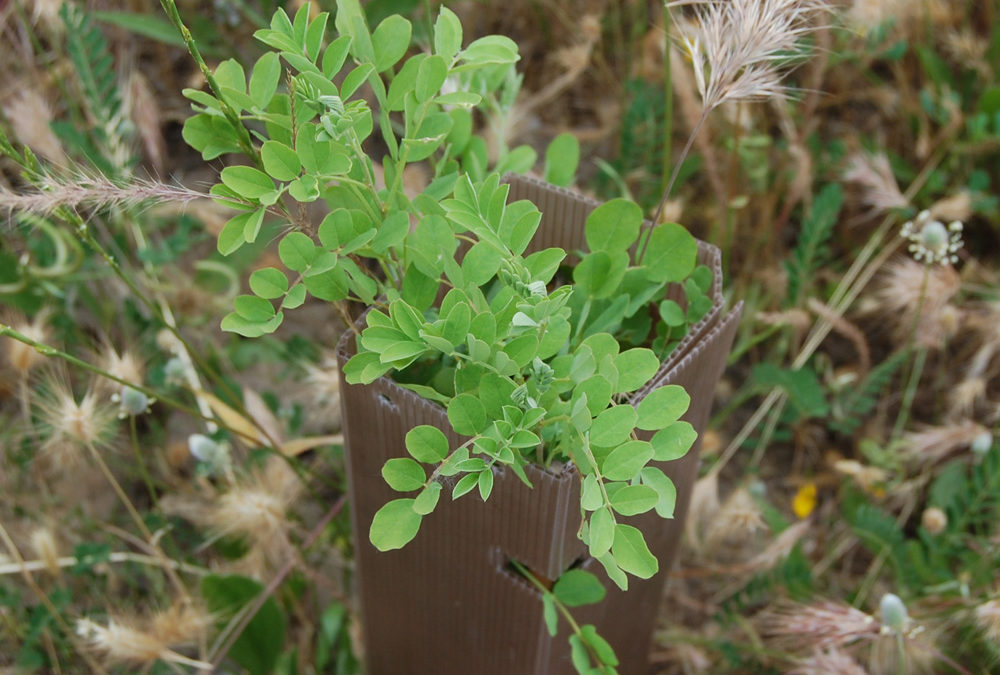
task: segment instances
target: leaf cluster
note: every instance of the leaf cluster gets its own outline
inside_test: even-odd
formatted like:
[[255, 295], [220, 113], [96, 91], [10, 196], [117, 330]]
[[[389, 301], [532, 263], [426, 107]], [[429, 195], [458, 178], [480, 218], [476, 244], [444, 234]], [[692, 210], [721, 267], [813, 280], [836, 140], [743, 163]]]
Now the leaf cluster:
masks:
[[[653, 510], [663, 517], [672, 517], [677, 491], [667, 476], [651, 463], [683, 457], [696, 437], [692, 425], [680, 420], [690, 401], [684, 389], [674, 386], [658, 387], [633, 404], [628, 401], [658, 373], [662, 360], [710, 306], [711, 271], [696, 267], [697, 242], [682, 226], [667, 223], [644, 229], [641, 207], [620, 198], [595, 209], [585, 224], [585, 247], [570, 273], [560, 275], [569, 252], [555, 247], [526, 254], [542, 217], [530, 201], [508, 202], [509, 188], [500, 175], [534, 165], [534, 151], [515, 148], [488, 165], [484, 140], [473, 133], [473, 109], [504, 106], [518, 54], [515, 43], [501, 36], [485, 36], [466, 45], [457, 15], [442, 6], [433, 27], [430, 49], [409, 55], [413, 29], [408, 19], [390, 14], [370, 31], [358, 0], [338, 0], [333, 26], [338, 36], [327, 42], [329, 14], [310, 17], [307, 5], [290, 18], [282, 9], [255, 37], [270, 48], [247, 73], [237, 60], [222, 61], [209, 79], [212, 92], [185, 90], [197, 113], [184, 124], [184, 138], [208, 159], [243, 151], [250, 164], [226, 166], [211, 192], [216, 199], [238, 210], [219, 233], [218, 250], [226, 256], [259, 238], [266, 220], [276, 218], [291, 230], [277, 244], [281, 265], [257, 269], [249, 279], [250, 293], [238, 296], [222, 328], [251, 338], [271, 333], [310, 296], [340, 306], [353, 300], [369, 307], [356, 354], [343, 369], [348, 383], [369, 383], [387, 374], [445, 407], [452, 431], [468, 440], [453, 449], [440, 428], [417, 426], [406, 435], [407, 456], [389, 460], [381, 471], [388, 486], [405, 495], [382, 506], [371, 523], [370, 540], [381, 551], [402, 547], [416, 535], [423, 517], [435, 510], [447, 479], [453, 500], [476, 490], [483, 501], [491, 495], [496, 470], [508, 468], [527, 484], [526, 463], [574, 463], [583, 482], [581, 537], [618, 586], [627, 588], [627, 573], [647, 579], [659, 568], [640, 531], [623, 519]], [[571, 182], [580, 151], [575, 141], [563, 135], [546, 152], [546, 173], [559, 183]], [[413, 162], [425, 162], [433, 177], [421, 193], [409, 196], [401, 189], [404, 169]], [[389, 153], [380, 159], [385, 181], [376, 180], [376, 163], [365, 150], [376, 130]], [[318, 226], [301, 215], [314, 201], [330, 207]], [[661, 300], [670, 283], [682, 287], [684, 301]], [[643, 231], [642, 258], [634, 257]]]

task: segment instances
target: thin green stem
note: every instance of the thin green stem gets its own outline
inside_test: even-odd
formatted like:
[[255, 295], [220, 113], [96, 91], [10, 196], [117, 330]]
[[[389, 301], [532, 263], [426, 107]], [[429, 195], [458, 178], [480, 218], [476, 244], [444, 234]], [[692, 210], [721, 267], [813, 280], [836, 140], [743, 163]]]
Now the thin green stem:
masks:
[[643, 237], [636, 260], [636, 265], [641, 264], [653, 230], [658, 225], [666, 203], [673, 189], [683, 163], [689, 153], [700, 130], [708, 116], [710, 109], [704, 109], [685, 144], [675, 164], [669, 180], [652, 219], [652, 227], [648, 228]]
[[218, 99], [222, 112], [231, 125], [238, 136], [238, 142], [243, 153], [249, 157], [260, 167], [261, 163], [259, 151], [254, 147], [249, 132], [242, 122], [238, 113], [227, 103], [215, 78], [213, 73], [204, 60], [190, 31], [183, 22], [176, 4], [175, 0], [160, 0], [161, 6], [170, 20], [178, 30], [189, 52], [201, 71], [214, 95]]
[[669, 36], [672, 22], [669, 7], [665, 2], [663, 15], [664, 23], [663, 29], [667, 37], [664, 53], [663, 75], [664, 95], [664, 110], [661, 185], [661, 191], [666, 193], [671, 167], [672, 141], [673, 127], [673, 92], [671, 62], [671, 48]]
[[926, 361], [927, 353], [927, 348], [915, 349], [916, 336], [925, 304], [930, 275], [930, 265], [926, 265], [920, 288], [918, 303], [907, 338], [907, 349], [910, 353], [917, 352], [913, 361], [902, 401], [900, 410], [893, 428], [892, 438], [897, 438], [901, 435], [905, 428], [923, 369]]

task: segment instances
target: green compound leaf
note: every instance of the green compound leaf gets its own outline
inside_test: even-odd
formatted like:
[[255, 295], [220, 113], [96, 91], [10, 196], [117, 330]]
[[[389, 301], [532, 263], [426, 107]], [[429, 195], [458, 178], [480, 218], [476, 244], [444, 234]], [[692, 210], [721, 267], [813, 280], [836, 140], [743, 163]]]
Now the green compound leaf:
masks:
[[566, 132], [557, 136], [548, 146], [545, 156], [545, 180], [555, 185], [568, 188], [573, 182], [579, 162], [580, 154], [580, 148], [579, 143], [575, 136]]
[[434, 26], [434, 52], [450, 63], [461, 48], [463, 37], [463, 31], [461, 23], [456, 14], [446, 7], [442, 6]]
[[610, 644], [596, 632], [595, 626], [588, 624], [581, 626], [581, 635], [584, 641], [593, 649], [601, 663], [612, 667], [617, 666], [619, 662]]
[[635, 391], [644, 385], [656, 373], [660, 366], [659, 360], [653, 350], [642, 348], [633, 348], [619, 354], [615, 358], [615, 365], [619, 373], [617, 393]]
[[486, 424], [487, 419], [483, 404], [474, 396], [470, 394], [460, 394], [453, 399], [447, 408], [447, 416], [455, 432], [462, 435], [472, 436], [478, 433]]
[[416, 536], [422, 520], [422, 516], [414, 510], [415, 499], [410, 498], [404, 498], [391, 501], [380, 508], [374, 517], [370, 527], [369, 538], [372, 544], [381, 552], [402, 548]]
[[263, 298], [252, 295], [240, 295], [234, 301], [234, 309], [238, 315], [250, 322], [264, 322], [270, 320], [275, 314], [274, 308], [270, 302]]
[[542, 596], [543, 608], [543, 618], [549, 635], [553, 637], [557, 634], [558, 624], [558, 618], [557, 611], [554, 600], [551, 594], [546, 593]]
[[636, 240], [642, 220], [642, 209], [632, 201], [624, 199], [614, 199], [600, 206], [591, 213], [586, 222], [585, 235], [588, 247], [592, 251], [618, 252], [627, 250]]
[[606, 591], [595, 575], [582, 569], [571, 569], [559, 577], [554, 586], [552, 592], [561, 603], [569, 607], [574, 607], [597, 603], [605, 597]]
[[598, 557], [608, 552], [612, 547], [615, 535], [615, 524], [613, 515], [608, 507], [601, 507], [593, 512], [589, 521], [589, 551], [591, 556]]
[[624, 516], [632, 516], [647, 512], [657, 506], [660, 501], [660, 496], [654, 488], [644, 485], [628, 485], [614, 492], [610, 499], [612, 508], [618, 513]]
[[277, 141], [269, 140], [264, 143], [261, 148], [261, 160], [268, 175], [279, 181], [290, 181], [298, 177], [302, 167], [297, 153], [291, 148]]
[[375, 68], [377, 72], [383, 72], [395, 65], [405, 54], [409, 47], [412, 33], [412, 27], [410, 21], [397, 14], [393, 14], [382, 21], [372, 34], [372, 42], [375, 54]]
[[443, 432], [437, 428], [429, 425], [420, 425], [412, 429], [406, 434], [405, 441], [407, 452], [417, 461], [430, 464], [435, 464], [444, 460], [449, 452], [448, 440]]
[[658, 467], [645, 467], [640, 474], [642, 484], [651, 488], [657, 493], [658, 498], [655, 508], [657, 514], [664, 518], [673, 518], [677, 495], [676, 488], [673, 482]]
[[244, 166], [231, 166], [223, 169], [221, 173], [222, 182], [228, 187], [243, 197], [249, 199], [255, 199], [273, 191], [275, 187], [273, 181], [267, 174], [252, 167]]
[[280, 297], [288, 290], [288, 281], [284, 273], [277, 269], [272, 267], [267, 267], [255, 271], [251, 274], [249, 282], [250, 287], [253, 292], [262, 298], [272, 299]]
[[278, 250], [280, 259], [288, 268], [297, 272], [304, 272], [318, 255], [318, 249], [308, 236], [300, 232], [292, 232], [285, 236], [279, 244]]
[[408, 458], [395, 458], [386, 461], [381, 472], [384, 479], [391, 488], [399, 492], [408, 492], [422, 488], [426, 480], [426, 474], [423, 468], [415, 460]]
[[622, 591], [628, 591], [628, 579], [625, 573], [619, 567], [610, 551], [595, 557], [601, 563], [609, 577]]
[[254, 64], [249, 83], [249, 94], [255, 106], [262, 110], [266, 109], [277, 90], [281, 74], [281, 67], [278, 54], [274, 52], [267, 52]]
[[638, 415], [637, 427], [644, 430], [659, 430], [677, 421], [687, 410], [690, 403], [690, 397], [683, 387], [676, 385], [667, 385], [658, 388], [646, 395], [637, 407]]
[[686, 422], [678, 421], [657, 432], [651, 440], [654, 452], [653, 460], [658, 461], [672, 461], [685, 456], [697, 438], [697, 434], [692, 425]]
[[619, 523], [615, 526], [614, 539], [611, 551], [617, 564], [626, 572], [643, 579], [651, 578], [658, 570], [658, 562], [649, 550], [641, 532], [635, 527]]
[[416, 497], [413, 506], [413, 510], [420, 515], [428, 515], [436, 508], [442, 489], [442, 485], [437, 482], [432, 482]]
[[638, 416], [635, 409], [628, 405], [618, 405], [602, 412], [594, 420], [590, 430], [590, 440], [593, 445], [601, 447], [615, 447], [625, 442], [630, 436], [634, 428]]
[[602, 473], [606, 479], [611, 480], [629, 481], [638, 475], [640, 471], [653, 456], [653, 447], [649, 442], [641, 441], [628, 441], [615, 448], [605, 459], [602, 466]]
[[684, 228], [678, 224], [669, 223], [660, 225], [652, 231], [641, 266], [646, 270], [650, 280], [656, 282], [682, 282], [695, 268], [698, 248], [696, 239]]

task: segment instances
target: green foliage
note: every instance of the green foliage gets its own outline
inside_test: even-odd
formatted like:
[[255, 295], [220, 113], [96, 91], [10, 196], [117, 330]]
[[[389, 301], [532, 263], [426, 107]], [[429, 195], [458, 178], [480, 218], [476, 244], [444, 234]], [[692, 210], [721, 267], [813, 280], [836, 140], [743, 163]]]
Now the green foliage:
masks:
[[843, 189], [837, 184], [828, 184], [816, 196], [808, 217], [803, 220], [802, 227], [797, 244], [785, 264], [788, 275], [788, 297], [790, 304], [799, 305], [802, 301], [816, 272], [828, 257], [827, 243], [833, 232], [843, 201]]
[[[286, 620], [282, 611], [273, 597], [269, 597], [262, 605], [233, 644], [229, 652], [229, 657], [253, 675], [270, 675], [284, 647]], [[249, 578], [237, 575], [222, 576], [213, 574], [203, 578], [201, 582], [201, 594], [209, 610], [217, 615], [223, 623], [249, 604], [254, 602], [264, 589], [261, 584]]]
[[[306, 5], [292, 18], [281, 9], [255, 37], [271, 49], [247, 71], [235, 60], [222, 61], [213, 74], [212, 93], [186, 90], [197, 113], [185, 123], [184, 138], [207, 159], [241, 150], [249, 127], [254, 131], [250, 164], [226, 166], [211, 194], [238, 211], [219, 233], [218, 252], [227, 256], [256, 241], [269, 218], [292, 226], [276, 246], [283, 267], [257, 269], [250, 278], [250, 294], [239, 295], [221, 327], [249, 338], [272, 333], [308, 295], [332, 303], [359, 302], [370, 307], [355, 356], [343, 368], [347, 383], [369, 383], [388, 374], [444, 406], [452, 430], [467, 440], [452, 449], [442, 431], [422, 425], [406, 435], [407, 457], [389, 459], [381, 470], [388, 487], [407, 495], [390, 501], [377, 512], [368, 530], [371, 543], [382, 552], [400, 548], [416, 536], [422, 520], [436, 508], [448, 477], [452, 500], [475, 491], [484, 502], [491, 496], [496, 470], [509, 469], [527, 484], [526, 463], [572, 462], [579, 468], [584, 490], [581, 537], [618, 586], [627, 588], [627, 574], [648, 579], [660, 569], [641, 532], [620, 519], [651, 511], [671, 518], [677, 494], [669, 478], [649, 462], [683, 457], [696, 438], [691, 425], [680, 420], [690, 401], [681, 387], [662, 387], [629, 404], [626, 400], [650, 381], [674, 346], [710, 307], [711, 271], [696, 266], [697, 242], [682, 226], [666, 223], [647, 230], [636, 261], [644, 213], [635, 203], [619, 198], [597, 208], [585, 222], [586, 247], [568, 282], [557, 274], [568, 252], [556, 248], [523, 257], [542, 217], [529, 201], [509, 202], [502, 172], [528, 170], [537, 159], [531, 148], [502, 148], [494, 166], [487, 165], [484, 141], [472, 134], [473, 109], [501, 115], [514, 104], [517, 45], [507, 38], [489, 35], [466, 44], [458, 16], [442, 7], [433, 25], [432, 53], [410, 50], [414, 30], [408, 18], [385, 15], [371, 31], [358, 0], [338, 0], [335, 17], [309, 15]], [[580, 155], [575, 138], [562, 134], [546, 151], [546, 173], [556, 184], [571, 184]], [[553, 601], [569, 607], [599, 595], [591, 576], [569, 575], [556, 590]], [[574, 633], [575, 646], [609, 667], [616, 663], [605, 642], [586, 625]], [[426, 162], [435, 177], [420, 195], [402, 191], [402, 172], [413, 162]], [[386, 187], [376, 185], [374, 162], [362, 149], [376, 132], [389, 153], [381, 159]], [[666, 294], [668, 283], [684, 289], [685, 302], [660, 305], [661, 322], [652, 323], [650, 311]], [[318, 227], [299, 218], [305, 204], [323, 202], [330, 210]], [[654, 442], [635, 440], [639, 431], [655, 432]], [[339, 36], [326, 43], [326, 29], [331, 23]], [[362, 85], [376, 99], [372, 108], [361, 94]], [[433, 303], [441, 287], [449, 289], [438, 304]]]
[[78, 136], [70, 134], [68, 127], [61, 127], [65, 132], [64, 139], [72, 141], [75, 137], [82, 142], [76, 144], [90, 162], [110, 175], [120, 175], [125, 168], [123, 163], [121, 142], [130, 135], [131, 125], [124, 112], [121, 94], [118, 88], [113, 58], [106, 40], [93, 21], [90, 13], [70, 3], [64, 3], [59, 11], [66, 28], [66, 51], [72, 63], [86, 109], [95, 123], [89, 130], [93, 137], [89, 140], [99, 151], [91, 151], [88, 143]]
[[849, 436], [864, 422], [866, 415], [874, 409], [878, 402], [878, 397], [888, 386], [897, 372], [907, 360], [907, 353], [898, 352], [873, 368], [859, 385], [849, 387], [831, 402], [832, 417], [829, 428]]

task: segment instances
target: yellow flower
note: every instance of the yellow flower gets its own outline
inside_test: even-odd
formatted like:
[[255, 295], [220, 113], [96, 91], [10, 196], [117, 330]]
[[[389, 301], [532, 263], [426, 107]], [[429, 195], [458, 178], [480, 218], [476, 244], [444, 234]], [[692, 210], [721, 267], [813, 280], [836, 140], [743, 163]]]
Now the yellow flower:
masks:
[[817, 499], [817, 488], [814, 482], [808, 482], [800, 487], [792, 501], [792, 508], [797, 517], [804, 519], [809, 516], [816, 507]]

